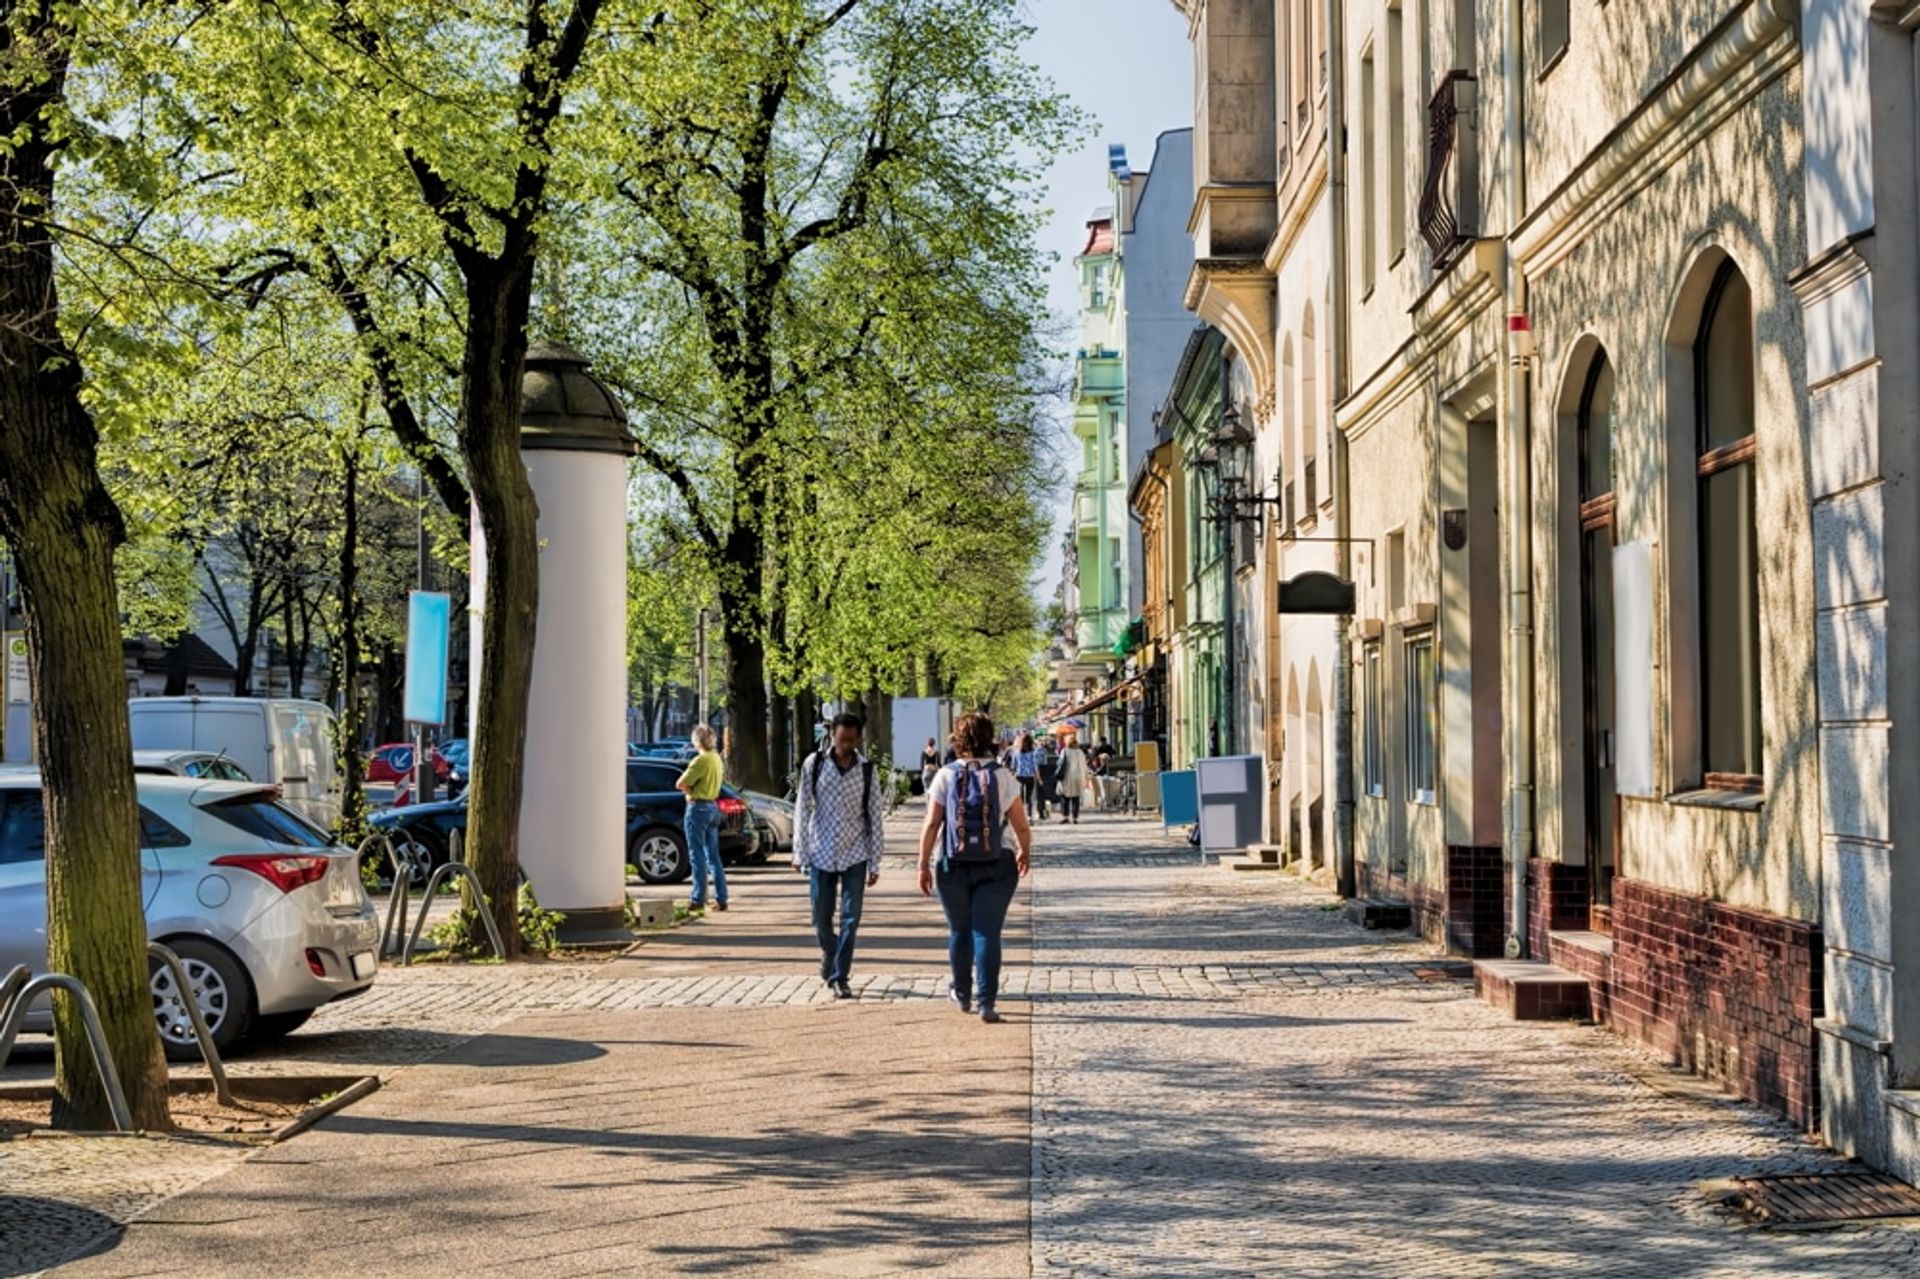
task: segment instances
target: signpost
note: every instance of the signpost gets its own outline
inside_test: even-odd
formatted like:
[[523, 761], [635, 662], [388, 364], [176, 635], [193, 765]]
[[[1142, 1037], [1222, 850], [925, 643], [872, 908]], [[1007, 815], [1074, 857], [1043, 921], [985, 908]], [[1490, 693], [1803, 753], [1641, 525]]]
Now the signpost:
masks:
[[403, 706], [403, 717], [414, 726], [414, 748], [415, 802], [431, 800], [434, 775], [431, 755], [425, 740], [426, 728], [443, 726], [447, 715], [451, 597], [443, 592], [413, 591], [409, 596], [408, 629]]
[[4, 716], [4, 763], [26, 763], [32, 761], [31, 690], [27, 640], [24, 631], [4, 631], [4, 664], [0, 671], [0, 716]]

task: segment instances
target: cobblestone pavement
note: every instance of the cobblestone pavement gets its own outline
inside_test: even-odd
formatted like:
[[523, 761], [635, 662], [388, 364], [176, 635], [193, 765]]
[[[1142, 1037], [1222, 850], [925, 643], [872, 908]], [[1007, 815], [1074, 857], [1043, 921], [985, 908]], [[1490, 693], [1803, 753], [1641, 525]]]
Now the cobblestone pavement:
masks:
[[[1786, 1278], [1920, 1276], [1920, 1230], [1886, 1225], [1797, 1234], [1750, 1228], [1716, 1203], [1715, 1186], [1737, 1176], [1834, 1168], [1840, 1161], [1767, 1116], [1676, 1075], [1638, 1047], [1595, 1028], [1507, 1022], [1473, 997], [1457, 966], [1409, 936], [1361, 932], [1341, 918], [1332, 895], [1286, 875], [1244, 875], [1207, 867], [1148, 823], [1093, 817], [1076, 830], [1046, 826], [1030, 899], [1030, 947], [1011, 947], [1003, 1000], [1013, 1044], [1032, 1049], [1031, 1137], [998, 1131], [995, 1159], [1019, 1139], [1032, 1178], [977, 1177], [977, 1250], [926, 1251], [938, 1191], [916, 1189], [900, 1212], [879, 1213], [849, 1164], [839, 1134], [767, 1125], [791, 1089], [765, 1091], [791, 1054], [841, 1022], [788, 1021], [833, 1015], [796, 935], [800, 885], [775, 871], [741, 876], [732, 914], [670, 934], [613, 963], [389, 968], [368, 996], [322, 1010], [306, 1031], [243, 1070], [377, 1070], [394, 1089], [240, 1172], [230, 1149], [145, 1139], [0, 1141], [0, 1275], [18, 1274], [119, 1238], [121, 1222], [147, 1222], [84, 1271], [113, 1275], [159, 1248], [182, 1273], [256, 1273], [256, 1252], [236, 1235], [264, 1204], [300, 1201], [300, 1168], [316, 1159], [356, 1186], [371, 1141], [382, 1183], [406, 1165], [406, 1141], [525, 1141], [577, 1143], [579, 1158], [624, 1159], [629, 1181], [695, 1203], [712, 1183], [736, 1206], [691, 1247], [649, 1233], [645, 1213], [621, 1215], [622, 1241], [595, 1257], [611, 1272], [904, 1273], [949, 1266], [968, 1274], [1041, 1276], [1627, 1276]], [[903, 887], [912, 862], [896, 857], [856, 985], [870, 1035], [917, 1034], [944, 1001], [937, 925]], [[398, 1124], [381, 1115], [512, 1044], [545, 1064], [487, 1070], [502, 1085], [534, 1090], [510, 1131]], [[542, 1072], [626, 1070], [701, 1079], [722, 1059], [741, 1076], [726, 1090], [748, 1106], [689, 1132], [662, 1093], [571, 1085], [562, 1125], [541, 1107]], [[376, 1238], [367, 1273], [441, 1273], [446, 1259], [424, 1237], [393, 1254], [373, 1206], [343, 1204], [354, 1228], [279, 1273], [319, 1273]], [[981, 1124], [941, 1115], [934, 1135], [908, 1103], [886, 1158], [928, 1176], [943, 1142], [983, 1141]], [[570, 1231], [592, 1235], [592, 1215], [557, 1197], [552, 1219], [521, 1242], [561, 1251]], [[809, 1223], [781, 1224], [767, 1214], [831, 1168], [831, 1192]], [[287, 1219], [283, 1252], [317, 1218], [305, 1211]]]
[[1794, 1234], [1754, 1230], [1729, 1217], [1707, 1191], [1731, 1176], [1831, 1168], [1841, 1162], [1768, 1117], [1681, 1079], [1627, 1041], [1595, 1028], [1507, 1022], [1431, 962], [1427, 980], [1405, 978], [1433, 953], [1415, 941], [1381, 943], [1338, 917], [1331, 895], [1288, 875], [1241, 875], [1167, 865], [1160, 841], [1106, 826], [1102, 857], [1050, 859], [1036, 879], [1034, 971], [1109, 974], [1174, 970], [1221, 974], [1212, 987], [1087, 1003], [1037, 993], [1034, 1011], [1033, 1271], [1046, 1276], [1522, 1276], [1920, 1276], [1920, 1230], [1886, 1227]]

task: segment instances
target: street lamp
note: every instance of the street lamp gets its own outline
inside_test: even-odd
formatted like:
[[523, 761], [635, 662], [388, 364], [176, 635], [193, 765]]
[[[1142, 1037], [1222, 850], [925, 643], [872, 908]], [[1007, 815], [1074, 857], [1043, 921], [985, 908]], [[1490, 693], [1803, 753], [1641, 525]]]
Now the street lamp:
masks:
[[1219, 421], [1202, 452], [1200, 461], [1214, 472], [1219, 489], [1214, 511], [1222, 530], [1224, 557], [1222, 569], [1223, 636], [1225, 643], [1225, 692], [1223, 710], [1226, 751], [1231, 754], [1238, 748], [1237, 699], [1239, 692], [1235, 614], [1235, 582], [1238, 553], [1238, 522], [1250, 515], [1257, 517], [1261, 504], [1247, 502], [1241, 494], [1251, 462], [1251, 436], [1245, 429], [1239, 410], [1229, 396], [1223, 403]]

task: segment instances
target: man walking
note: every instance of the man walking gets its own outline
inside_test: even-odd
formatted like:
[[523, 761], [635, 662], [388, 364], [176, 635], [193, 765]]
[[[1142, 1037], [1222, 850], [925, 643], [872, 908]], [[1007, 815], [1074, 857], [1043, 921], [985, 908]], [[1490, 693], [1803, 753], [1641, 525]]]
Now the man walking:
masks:
[[[809, 874], [813, 923], [822, 954], [821, 975], [838, 999], [852, 998], [850, 971], [865, 891], [878, 880], [884, 848], [874, 766], [860, 751], [864, 725], [857, 715], [842, 714], [834, 718], [825, 748], [804, 760], [797, 788], [793, 855], [795, 869]], [[840, 917], [837, 932], [834, 919], [836, 902]]]

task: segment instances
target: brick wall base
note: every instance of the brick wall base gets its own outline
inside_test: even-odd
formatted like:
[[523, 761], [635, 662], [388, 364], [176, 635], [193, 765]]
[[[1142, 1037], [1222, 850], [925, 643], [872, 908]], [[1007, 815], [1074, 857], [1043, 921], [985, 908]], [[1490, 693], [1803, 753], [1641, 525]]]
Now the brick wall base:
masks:
[[1504, 860], [1500, 847], [1449, 846], [1447, 850], [1446, 941], [1448, 951], [1477, 958], [1500, 956], [1505, 950], [1505, 886], [1509, 877], [1504, 874]]
[[1585, 976], [1593, 986], [1592, 1013], [1598, 1022], [1658, 1049], [1683, 1068], [1719, 1082], [1743, 1098], [1782, 1114], [1806, 1131], [1817, 1131], [1820, 1116], [1817, 1018], [1824, 1014], [1823, 937], [1814, 925], [1622, 878], [1613, 881], [1612, 951], [1554, 936], [1589, 927], [1586, 867], [1535, 860], [1529, 863], [1530, 954]]
[[1447, 912], [1444, 894], [1426, 885], [1412, 881], [1404, 873], [1395, 873], [1366, 861], [1360, 861], [1356, 868], [1357, 885], [1360, 896], [1408, 902], [1413, 916], [1413, 927], [1423, 938], [1435, 944], [1445, 945], [1447, 941]]

